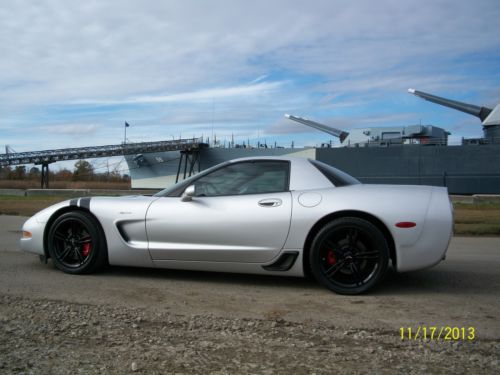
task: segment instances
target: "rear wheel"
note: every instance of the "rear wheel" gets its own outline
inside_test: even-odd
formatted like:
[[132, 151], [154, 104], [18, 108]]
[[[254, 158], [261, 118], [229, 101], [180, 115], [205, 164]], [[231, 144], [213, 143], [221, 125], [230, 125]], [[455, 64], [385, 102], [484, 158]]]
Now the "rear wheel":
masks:
[[96, 271], [103, 267], [107, 261], [107, 252], [105, 238], [102, 229], [93, 216], [83, 211], [66, 212], [55, 220], [49, 230], [47, 243], [49, 253], [56, 267], [67, 273], [76, 274], [82, 274]]
[[321, 229], [313, 240], [309, 258], [312, 273], [318, 281], [330, 289], [341, 294], [358, 294], [366, 292], [375, 286], [384, 275], [387, 269], [389, 257], [389, 247], [385, 237], [378, 228], [367, 220], [351, 217], [347, 217], [334, 220]]

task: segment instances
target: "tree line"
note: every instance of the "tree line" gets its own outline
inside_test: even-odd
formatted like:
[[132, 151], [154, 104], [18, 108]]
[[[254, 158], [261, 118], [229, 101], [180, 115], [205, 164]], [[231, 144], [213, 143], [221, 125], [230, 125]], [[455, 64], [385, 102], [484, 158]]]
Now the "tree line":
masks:
[[[65, 168], [57, 171], [49, 171], [49, 179], [53, 181], [92, 181], [115, 182], [130, 182], [130, 177], [126, 174], [121, 174], [117, 171], [109, 171], [97, 173], [91, 163], [85, 160], [78, 160], [74, 166], [73, 172]], [[39, 180], [41, 177], [41, 167], [35, 166], [28, 168], [24, 165], [0, 167], [0, 179], [7, 180]]]

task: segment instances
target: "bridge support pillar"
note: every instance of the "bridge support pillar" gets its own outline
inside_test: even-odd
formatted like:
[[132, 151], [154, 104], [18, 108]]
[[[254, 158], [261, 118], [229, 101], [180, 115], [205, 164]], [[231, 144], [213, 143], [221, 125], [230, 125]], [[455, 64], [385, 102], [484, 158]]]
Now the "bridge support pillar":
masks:
[[184, 162], [183, 179], [191, 176], [195, 171], [196, 164], [199, 173], [200, 169], [200, 160], [199, 149], [190, 149], [188, 150], [184, 150], [180, 152], [181, 156], [179, 161], [176, 179], [176, 183], [178, 182], [181, 173], [181, 169]]
[[49, 163], [42, 163], [41, 176], [41, 187], [42, 189], [47, 188], [49, 188]]

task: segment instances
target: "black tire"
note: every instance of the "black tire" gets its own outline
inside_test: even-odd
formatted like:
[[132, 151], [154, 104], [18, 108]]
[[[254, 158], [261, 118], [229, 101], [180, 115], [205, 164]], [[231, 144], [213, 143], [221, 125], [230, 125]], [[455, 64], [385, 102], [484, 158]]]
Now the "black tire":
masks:
[[107, 263], [107, 251], [105, 237], [101, 227], [94, 217], [90, 214], [83, 211], [73, 211], [65, 213], [57, 218], [50, 227], [47, 240], [48, 250], [55, 266], [59, 269], [67, 273], [74, 274], [82, 274], [91, 273], [103, 268]]
[[389, 259], [389, 248], [386, 238], [378, 228], [367, 220], [351, 217], [346, 217], [334, 220], [323, 227], [314, 238], [309, 256], [311, 270], [316, 279], [322, 284], [336, 293], [350, 295], [361, 294], [373, 288], [383, 277], [387, 270]]

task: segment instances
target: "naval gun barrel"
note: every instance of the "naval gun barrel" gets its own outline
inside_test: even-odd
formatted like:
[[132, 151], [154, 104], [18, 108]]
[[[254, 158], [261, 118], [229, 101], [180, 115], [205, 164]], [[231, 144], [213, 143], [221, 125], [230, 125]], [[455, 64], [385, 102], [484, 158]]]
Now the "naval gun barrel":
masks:
[[477, 117], [482, 121], [484, 121], [492, 111], [492, 109], [485, 107], [478, 106], [453, 100], [448, 99], [433, 95], [410, 88], [408, 92], [420, 97], [428, 101], [448, 107], [467, 113], [473, 115]]
[[316, 122], [311, 120], [291, 115], [285, 113], [285, 117], [289, 119], [300, 123], [316, 129], [327, 133], [339, 138], [341, 143], [342, 143], [349, 134], [349, 133], [329, 126], [322, 124]]

